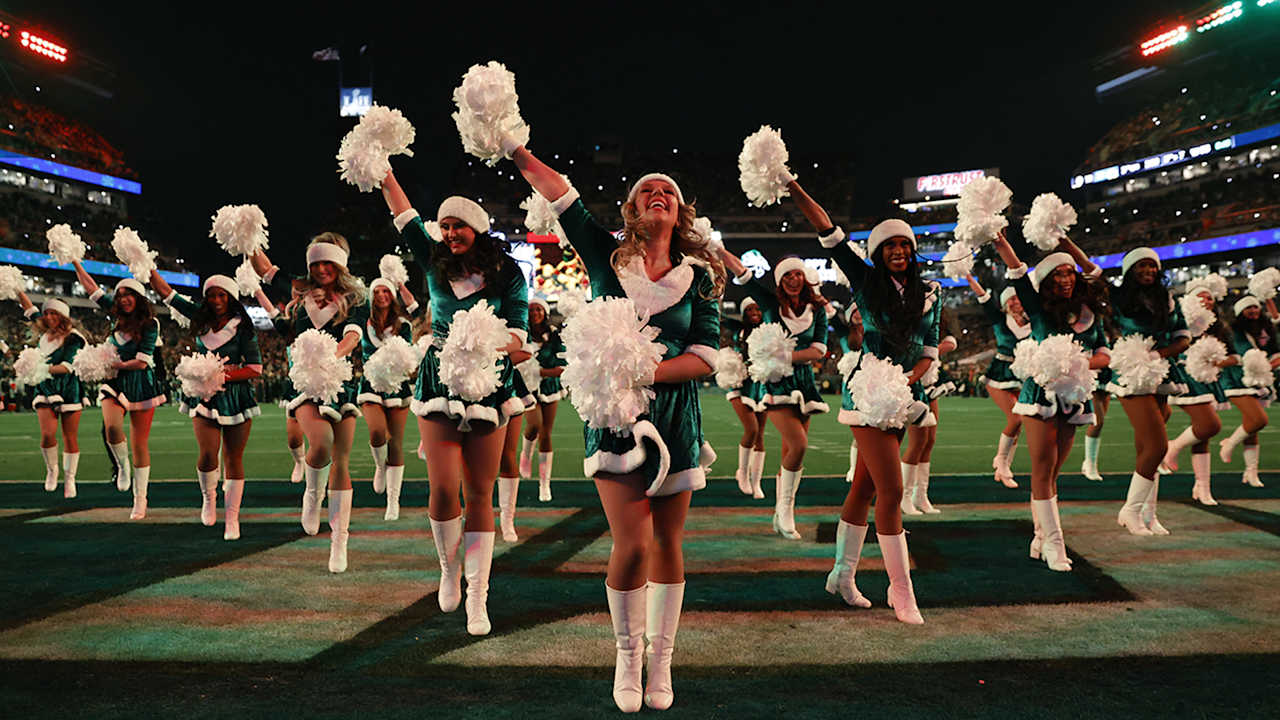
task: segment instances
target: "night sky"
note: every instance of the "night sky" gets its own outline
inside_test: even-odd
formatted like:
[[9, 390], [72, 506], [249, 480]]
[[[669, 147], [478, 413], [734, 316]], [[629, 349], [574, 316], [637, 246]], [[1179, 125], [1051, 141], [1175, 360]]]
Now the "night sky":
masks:
[[[630, 147], [736, 154], [743, 137], [765, 122], [781, 128], [792, 152], [823, 153], [845, 158], [820, 170], [854, 175], [858, 213], [882, 214], [907, 175], [996, 166], [1019, 195], [1066, 190], [1065, 179], [1100, 135], [1124, 115], [1121, 108], [1095, 102], [1089, 62], [1101, 52], [1132, 42], [1187, 3], [1152, 0], [1122, 3], [889, 3], [867, 10], [859, 3], [658, 2], [525, 4], [515, 11], [494, 3], [413, 3], [391, 10], [369, 1], [332, 11], [290, 2], [298, 11], [261, 10], [272, 4], [83, 2], [7, 2], [4, 8], [114, 66], [119, 73], [116, 98], [84, 106], [82, 115], [120, 147], [141, 175], [146, 203], [178, 240], [204, 242], [211, 213], [224, 203], [258, 202], [267, 212], [275, 238], [314, 231], [306, 218], [338, 196], [335, 147], [352, 120], [337, 118], [337, 64], [312, 62], [311, 51], [336, 45], [347, 59], [348, 84], [359, 85], [372, 65], [375, 99], [403, 110], [417, 128], [416, 158], [395, 162], [421, 186], [440, 186], [463, 153], [451, 118], [451, 93], [470, 64], [496, 58], [515, 71], [523, 115], [532, 128], [531, 149], [547, 157], [556, 151], [585, 150], [597, 137], [618, 137]], [[37, 100], [26, 87], [4, 89]]]

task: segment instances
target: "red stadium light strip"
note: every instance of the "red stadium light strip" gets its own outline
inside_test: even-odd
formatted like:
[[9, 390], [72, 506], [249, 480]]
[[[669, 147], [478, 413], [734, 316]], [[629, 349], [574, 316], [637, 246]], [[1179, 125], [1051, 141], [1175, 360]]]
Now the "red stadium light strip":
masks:
[[66, 63], [68, 56], [67, 48], [28, 31], [22, 31], [20, 34], [22, 46], [30, 51], [60, 62]]
[[1243, 10], [1241, 0], [1237, 1], [1221, 7], [1209, 14], [1200, 18], [1196, 21], [1198, 33], [1202, 33], [1215, 28], [1223, 24], [1241, 17]]
[[1141, 43], [1140, 47], [1142, 56], [1148, 56], [1166, 49], [1182, 42], [1186, 40], [1188, 36], [1188, 27], [1185, 25], [1181, 25], [1176, 28], [1167, 31], [1149, 39]]

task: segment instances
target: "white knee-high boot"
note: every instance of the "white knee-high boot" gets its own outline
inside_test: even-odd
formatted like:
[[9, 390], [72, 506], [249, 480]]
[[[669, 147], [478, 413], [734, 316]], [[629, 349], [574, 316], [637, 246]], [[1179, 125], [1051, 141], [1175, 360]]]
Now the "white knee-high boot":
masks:
[[353, 495], [353, 489], [338, 490], [334, 489], [329, 489], [329, 522], [331, 533], [331, 544], [328, 568], [331, 573], [344, 573], [348, 567], [347, 550], [349, 535], [349, 525]]
[[776, 481], [775, 513], [773, 519], [773, 530], [784, 538], [796, 540], [802, 538], [795, 528], [794, 509], [795, 498], [802, 473], [802, 469], [793, 471], [782, 468]]
[[304, 444], [297, 447], [290, 447], [290, 452], [294, 460], [294, 465], [290, 479], [292, 483], [300, 483], [304, 480], [306, 448]]
[[49, 447], [41, 447], [41, 451], [46, 467], [46, 476], [44, 486], [45, 490], [50, 492], [55, 491], [58, 483], [59, 475], [58, 455], [59, 451], [58, 446], [56, 445]]
[[1065, 548], [1065, 541], [1062, 530], [1056, 496], [1043, 500], [1031, 499], [1032, 512], [1041, 542], [1038, 551], [1050, 569], [1063, 572], [1071, 570], [1071, 562]]
[[539, 479], [539, 501], [544, 502], [548, 502], [552, 500], [551, 485], [552, 465], [554, 452], [539, 452], [539, 465], [538, 469]]
[[150, 466], [134, 468], [132, 480], [133, 500], [133, 507], [129, 519], [141, 519], [145, 517], [147, 510], [147, 493], [149, 481]]
[[488, 532], [464, 532], [464, 570], [467, 581], [466, 598], [467, 632], [472, 635], [487, 635], [492, 628], [487, 613], [487, 598], [491, 565], [494, 545], [495, 532]]
[[922, 515], [923, 513], [915, 507], [913, 500], [918, 465], [901, 462], [901, 470], [903, 489], [903, 493], [900, 505], [902, 514], [905, 515]]
[[750, 482], [752, 489], [752, 497], [755, 499], [762, 499], [765, 497], [761, 485], [762, 477], [766, 456], [766, 451], [760, 451], [752, 450], [749, 463]]
[[738, 465], [735, 472], [735, 476], [740, 492], [746, 495], [752, 495], [749, 471], [750, 455], [752, 451], [752, 447], [745, 447], [740, 445], [738, 448]]
[[1100, 437], [1093, 437], [1086, 435], [1084, 441], [1084, 459], [1081, 470], [1082, 474], [1089, 480], [1099, 482], [1103, 480], [1098, 468], [1098, 458], [1100, 447]]
[[1246, 484], [1252, 487], [1265, 487], [1261, 481], [1258, 473], [1259, 463], [1259, 445], [1254, 445], [1250, 446], [1246, 445], [1242, 453], [1244, 461], [1245, 469], [1242, 475], [1242, 483]]
[[372, 484], [374, 492], [381, 495], [385, 490], [386, 486], [386, 477], [388, 446], [384, 443], [383, 445], [375, 446], [371, 444], [370, 447], [375, 466], [375, 472], [372, 480]]
[[910, 624], [923, 624], [924, 620], [918, 608], [910, 575], [910, 563], [905, 530], [896, 535], [885, 535], [877, 534], [890, 584], [887, 596], [888, 605], [893, 608], [898, 621]]
[[1234, 448], [1244, 441], [1248, 435], [1243, 426], [1239, 426], [1228, 436], [1220, 442], [1220, 459], [1225, 463], [1230, 464]]
[[642, 703], [642, 677], [645, 633], [647, 616], [646, 608], [648, 589], [643, 587], [625, 591], [617, 590], [606, 585], [609, 610], [615, 639], [616, 654], [613, 696], [617, 707], [624, 712], [638, 712]]
[[64, 487], [64, 498], [75, 498], [77, 494], [76, 477], [80, 456], [80, 452], [70, 453], [64, 452], [63, 457]]
[[1134, 472], [1131, 478], [1126, 500], [1117, 517], [1118, 524], [1125, 527], [1132, 535], [1149, 536], [1154, 533], [1143, 523], [1141, 515], [1142, 506], [1151, 492], [1155, 482]]
[[1193, 485], [1192, 498], [1207, 506], [1218, 505], [1217, 501], [1213, 497], [1211, 491], [1211, 455], [1206, 451], [1205, 453], [1193, 453], [1191, 457], [1192, 466], [1195, 480]]
[[384, 520], [393, 521], [399, 519], [400, 511], [400, 498], [404, 474], [406, 466], [386, 466], [386, 509], [384, 515]]
[[835, 563], [827, 578], [825, 587], [827, 592], [841, 595], [845, 603], [851, 606], [865, 608], [871, 607], [871, 601], [861, 594], [856, 585], [856, 571], [868, 529], [868, 525], [856, 525], [848, 523], [841, 519], [838, 522], [835, 553]]
[[533, 453], [537, 442], [536, 438], [532, 439], [521, 436], [522, 447], [519, 460], [518, 473], [520, 478], [529, 479], [532, 475], [532, 469]]
[[430, 519], [433, 540], [441, 568], [438, 595], [439, 608], [444, 612], [451, 612], [456, 610], [461, 600], [461, 579], [462, 559], [457, 556], [463, 534], [463, 519], [461, 515], [452, 519], [443, 521]]
[[1171, 533], [1159, 522], [1157, 515], [1157, 506], [1159, 487], [1159, 476], [1153, 482], [1151, 492], [1143, 503], [1141, 511], [1141, 515], [1143, 522], [1154, 535], [1167, 535]]
[[220, 476], [220, 470], [215, 468], [211, 471], [202, 471], [197, 468], [197, 477], [202, 497], [202, 504], [200, 518], [203, 525], [212, 526], [216, 523], [217, 509], [216, 503], [217, 499], [217, 486]]
[[930, 478], [930, 462], [923, 462], [916, 465], [915, 489], [913, 499], [913, 504], [926, 514], [940, 514], [941, 510], [935, 507], [929, 500], [928, 493]]
[[858, 451], [856, 441], [851, 441], [849, 452], [849, 467], [845, 478], [847, 483], [852, 483], [855, 473]]
[[224, 540], [237, 540], [240, 536], [239, 516], [245, 482], [244, 478], [228, 478], [226, 482], [224, 520]]
[[646, 610], [646, 637], [648, 641], [650, 654], [644, 702], [648, 707], [659, 710], [666, 710], [673, 704], [674, 696], [671, 672], [671, 664], [675, 639], [681, 614], [685, 583], [667, 584], [648, 582], [647, 587]]
[[117, 489], [122, 492], [129, 490], [131, 485], [131, 476], [129, 452], [127, 441], [116, 444], [108, 444], [108, 448], [116, 464], [117, 469], [116, 474], [116, 481]]
[[518, 537], [514, 525], [514, 516], [516, 508], [519, 477], [506, 477], [498, 476], [498, 500], [500, 515], [500, 527], [504, 541], [509, 542], [518, 542]]
[[1187, 447], [1194, 444], [1197, 440], [1192, 427], [1188, 427], [1181, 432], [1177, 437], [1169, 440], [1166, 454], [1162, 461], [1161, 466], [1167, 470], [1172, 471], [1176, 471], [1179, 466], [1177, 459], [1181, 451]]
[[320, 511], [332, 464], [328, 464], [321, 468], [314, 468], [304, 462], [304, 477], [305, 485], [300, 520], [302, 528], [307, 535], [315, 535], [319, 532], [320, 520]]

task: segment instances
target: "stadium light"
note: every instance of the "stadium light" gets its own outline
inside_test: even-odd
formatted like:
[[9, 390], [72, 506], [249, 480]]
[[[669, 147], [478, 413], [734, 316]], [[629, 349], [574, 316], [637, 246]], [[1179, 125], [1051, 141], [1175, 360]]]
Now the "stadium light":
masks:
[[1239, 18], [1242, 14], [1242, 0], [1237, 1], [1221, 7], [1211, 13], [1200, 18], [1196, 22], [1197, 26], [1196, 31], [1202, 33]]
[[6, 39], [10, 37], [12, 28], [8, 23], [0, 22], [0, 39]]
[[1140, 46], [1141, 54], [1146, 57], [1167, 49], [1186, 40], [1188, 36], [1188, 28], [1185, 24], [1162, 33], [1142, 42]]
[[1272, 4], [1278, 0], [1257, 0], [1257, 7], [1265, 7]]
[[22, 47], [34, 53], [42, 55], [58, 62], [66, 63], [68, 56], [67, 48], [28, 31], [21, 31], [20, 36], [20, 43]]

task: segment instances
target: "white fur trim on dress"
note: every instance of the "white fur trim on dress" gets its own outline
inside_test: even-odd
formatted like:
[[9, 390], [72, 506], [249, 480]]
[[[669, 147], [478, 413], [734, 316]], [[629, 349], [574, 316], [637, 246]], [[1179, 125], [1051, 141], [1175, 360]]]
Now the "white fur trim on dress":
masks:
[[1023, 263], [1016, 267], [1007, 268], [1005, 274], [1006, 280], [1015, 280], [1026, 276], [1029, 267], [1024, 263]]
[[145, 400], [134, 402], [105, 383], [99, 386], [97, 403], [100, 407], [104, 399], [112, 399], [128, 411], [137, 411], [155, 408], [165, 403], [167, 399], [164, 393]]
[[683, 352], [693, 354], [705, 362], [710, 368], [715, 369], [718, 349], [702, 344], [694, 344], [686, 347]]
[[1020, 389], [1023, 383], [1024, 382], [1016, 380], [998, 381], [988, 380], [986, 384], [990, 388], [994, 388], [1004, 390], [1009, 390]]
[[558, 402], [568, 394], [563, 389], [550, 394], [544, 394], [540, 392], [535, 393], [538, 402], [542, 404], [549, 404]]
[[489, 422], [497, 427], [504, 427], [510, 418], [522, 414], [525, 408], [522, 399], [514, 396], [507, 399], [497, 408], [479, 404], [469, 404], [462, 401], [445, 397], [437, 397], [424, 401], [414, 398], [410, 404], [411, 411], [422, 418], [435, 414], [440, 414], [458, 422], [457, 428], [461, 431], [466, 432], [471, 430], [470, 422], [477, 421]]
[[393, 224], [397, 232], [403, 232], [404, 228], [415, 218], [419, 217], [419, 213], [414, 208], [410, 208], [398, 214], [393, 219]]
[[[842, 424], [854, 427], [877, 427], [873, 424], [868, 422], [863, 414], [857, 410], [850, 410], [841, 408], [837, 416], [837, 420]], [[931, 409], [915, 421], [909, 424], [924, 428], [935, 427], [937, 424], [937, 419]]]
[[628, 264], [617, 271], [616, 276], [627, 297], [631, 299], [638, 311], [653, 316], [673, 306], [681, 300], [687, 292], [694, 279], [693, 258], [687, 256], [678, 264], [656, 281], [650, 279], [644, 269], [642, 256], [635, 256]]
[[[1019, 402], [1013, 406], [1012, 413], [1029, 417], [1037, 417], [1045, 419], [1051, 418], [1061, 414], [1062, 410], [1057, 407], [1026, 403]], [[1093, 425], [1096, 418], [1094, 413], [1088, 413], [1076, 412], [1068, 417], [1068, 424], [1075, 425]]]
[[347, 417], [354, 417], [360, 415], [359, 408], [354, 404], [349, 402], [341, 404], [337, 409], [320, 403], [313, 398], [303, 396], [299, 396], [285, 403], [288, 418], [295, 417], [296, 409], [302, 405], [309, 403], [317, 406], [317, 410], [322, 417], [331, 422], [338, 422]]
[[836, 226], [826, 235], [820, 235], [818, 239], [823, 248], [830, 249], [835, 247], [845, 240], [846, 236], [844, 232], [840, 226]]
[[56, 414], [75, 412], [83, 410], [83, 404], [79, 402], [73, 403], [66, 403], [61, 395], [37, 395], [33, 397], [31, 407], [34, 409], [42, 407], [46, 407]]
[[366, 404], [373, 404], [388, 408], [393, 408], [410, 407], [412, 398], [409, 394], [402, 397], [394, 396], [385, 397], [379, 394], [366, 392], [358, 394], [357, 399], [357, 404], [362, 406]]
[[804, 415], [809, 415], [829, 412], [830, 408], [826, 402], [806, 400], [801, 391], [797, 389], [785, 395], [776, 395], [767, 393], [758, 401], [760, 406], [764, 407], [773, 406], [793, 405], [798, 407]]
[[204, 403], [199, 403], [193, 407], [181, 402], [178, 410], [189, 417], [202, 417], [214, 421], [223, 426], [231, 426], [240, 424], [262, 414], [259, 406], [252, 406], [239, 413], [229, 416], [223, 416], [215, 409], [207, 407]]
[[570, 185], [569, 189], [557, 199], [550, 201], [551, 209], [557, 218], [561, 215], [580, 197], [576, 188]]

